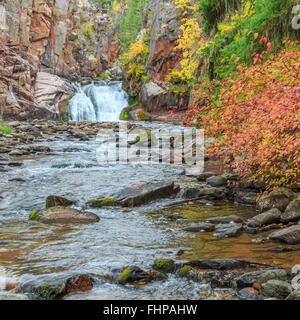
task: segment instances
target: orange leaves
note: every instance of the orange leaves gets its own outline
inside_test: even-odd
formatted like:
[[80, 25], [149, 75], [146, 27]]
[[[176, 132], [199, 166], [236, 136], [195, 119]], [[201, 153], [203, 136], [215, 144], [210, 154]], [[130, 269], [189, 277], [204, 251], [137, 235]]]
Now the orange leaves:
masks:
[[[269, 55], [268, 60], [263, 62], [264, 54], [255, 54], [254, 59], [255, 65], [248, 68], [241, 68], [239, 73], [233, 78], [212, 82], [204, 81], [199, 89], [194, 88], [194, 99], [184, 121], [189, 125], [194, 125], [195, 118], [198, 125], [205, 129], [206, 135], [216, 137], [216, 143], [208, 149], [211, 154], [221, 157], [229, 153], [233, 154], [235, 159], [231, 164], [243, 175], [255, 179], [262, 179], [267, 181], [270, 186], [282, 185], [290, 186], [296, 183], [300, 176], [300, 159], [299, 155], [300, 143], [300, 82], [299, 78], [300, 66], [300, 52], [296, 41], [291, 48], [291, 41], [288, 49], [276, 55]], [[267, 38], [261, 39], [266, 45], [268, 52], [272, 47]], [[236, 56], [231, 57], [236, 60]]]

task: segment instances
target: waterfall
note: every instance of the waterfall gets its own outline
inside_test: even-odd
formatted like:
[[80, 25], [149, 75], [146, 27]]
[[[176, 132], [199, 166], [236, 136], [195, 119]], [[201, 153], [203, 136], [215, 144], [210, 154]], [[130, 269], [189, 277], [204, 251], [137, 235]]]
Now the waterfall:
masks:
[[115, 81], [107, 82], [109, 81], [96, 81], [86, 85], [82, 85], [78, 83], [73, 84], [75, 90], [75, 94], [69, 102], [69, 120], [77, 121], [81, 121], [85, 120], [90, 121], [119, 121], [121, 111], [128, 106], [128, 96], [122, 88], [122, 83]]

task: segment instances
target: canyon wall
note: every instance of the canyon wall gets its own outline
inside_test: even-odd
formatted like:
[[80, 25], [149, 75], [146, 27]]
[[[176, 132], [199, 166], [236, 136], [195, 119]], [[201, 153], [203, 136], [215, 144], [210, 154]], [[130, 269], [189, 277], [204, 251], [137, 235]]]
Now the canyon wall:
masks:
[[[178, 37], [181, 35], [182, 15], [181, 10], [175, 7], [174, 1], [170, 0], [151, 0], [149, 4], [145, 9], [143, 22], [144, 28], [140, 33], [140, 35], [146, 34], [147, 30], [150, 30], [149, 54], [145, 66], [145, 77], [140, 81], [136, 81], [136, 79], [132, 79], [127, 76], [128, 71], [125, 66], [123, 74], [124, 83], [130, 94], [138, 99], [141, 104], [149, 111], [153, 113], [158, 112], [165, 112], [169, 106], [178, 106], [181, 98], [169, 90], [172, 84], [165, 81], [166, 77], [172, 69], [177, 69], [182, 59], [182, 53], [176, 49]], [[186, 105], [188, 102], [189, 97], [184, 97]]]
[[69, 82], [80, 79], [98, 77], [113, 66], [120, 52], [120, 44], [111, 18], [88, 0], [0, 0], [0, 116], [9, 119], [27, 119], [37, 117], [52, 118], [63, 112], [66, 105], [66, 101], [73, 92]]

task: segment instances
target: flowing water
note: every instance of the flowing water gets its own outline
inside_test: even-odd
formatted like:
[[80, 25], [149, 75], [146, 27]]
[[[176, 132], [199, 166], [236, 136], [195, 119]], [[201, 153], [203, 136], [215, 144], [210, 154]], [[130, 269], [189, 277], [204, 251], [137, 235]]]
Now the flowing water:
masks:
[[[235, 239], [218, 239], [209, 234], [204, 233], [192, 234], [183, 232], [182, 228], [212, 216], [237, 214], [246, 218], [256, 215], [253, 208], [238, 206], [225, 202], [203, 203], [182, 206], [159, 214], [154, 212], [174, 200], [168, 199], [157, 201], [135, 209], [129, 212], [117, 207], [111, 208], [87, 209], [99, 215], [101, 219], [99, 223], [88, 225], [48, 225], [27, 220], [31, 211], [45, 207], [45, 198], [50, 195], [59, 195], [76, 201], [76, 208], [85, 209], [87, 201], [100, 197], [112, 197], [124, 188], [134, 183], [174, 180], [183, 186], [191, 183], [191, 179], [182, 176], [183, 166], [162, 164], [153, 165], [145, 164], [112, 165], [104, 164], [99, 165], [96, 160], [96, 152], [99, 145], [95, 138], [85, 141], [80, 141], [62, 134], [54, 138], [47, 137], [47, 144], [51, 149], [51, 154], [41, 157], [30, 158], [24, 161], [24, 166], [1, 174], [0, 187], [0, 266], [4, 266], [7, 277], [24, 283], [29, 280], [39, 284], [45, 278], [54, 280], [62, 276], [68, 276], [80, 273], [91, 273], [99, 275], [108, 275], [129, 265], [134, 265], [149, 270], [154, 260], [160, 258], [172, 258], [176, 260], [187, 260], [205, 258], [241, 258], [273, 263], [282, 266], [290, 267], [299, 261], [299, 254], [291, 253], [276, 254], [267, 252], [265, 248], [277, 245], [273, 243], [257, 244], [250, 241], [257, 236], [244, 235]], [[210, 286], [178, 278], [172, 275], [166, 281], [150, 283], [144, 286], [122, 286], [100, 280], [90, 292], [71, 296], [66, 299], [196, 299], [205, 298], [211, 294]], [[72, 103], [71, 112], [84, 106], [83, 101], [87, 97], [84, 92], [79, 91]], [[82, 90], [94, 92], [95, 97], [102, 90], [106, 92], [111, 89], [89, 85]], [[180, 258], [176, 255], [179, 249], [185, 250]], [[21, 294], [12, 298], [25, 298]], [[103, 106], [101, 110], [109, 110]]]
[[122, 82], [116, 82], [96, 81], [83, 86], [79, 83], [74, 84], [75, 94], [69, 102], [69, 119], [75, 121], [81, 121], [85, 120], [90, 121], [118, 121], [122, 110], [123, 109], [128, 106], [128, 97], [126, 93], [122, 88]]

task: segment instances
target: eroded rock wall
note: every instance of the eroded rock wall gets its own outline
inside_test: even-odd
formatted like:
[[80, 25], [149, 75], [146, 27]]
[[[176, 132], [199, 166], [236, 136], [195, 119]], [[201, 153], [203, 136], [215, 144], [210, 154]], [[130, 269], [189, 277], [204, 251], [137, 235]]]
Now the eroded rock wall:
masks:
[[[70, 92], [68, 81], [86, 77], [96, 77], [111, 67], [118, 57], [120, 50], [120, 43], [116, 34], [111, 18], [88, 0], [0, 0], [0, 113], [5, 118], [31, 118], [40, 113], [56, 114], [61, 108]], [[55, 75], [63, 79], [59, 79], [50, 75]], [[58, 90], [53, 92], [54, 86]], [[38, 94], [34, 91], [38, 87]], [[48, 91], [51, 95], [47, 96]]]
[[145, 9], [143, 22], [144, 28], [139, 35], [145, 34], [147, 29], [150, 30], [150, 36], [149, 53], [145, 67], [146, 71], [147, 80], [138, 82], [133, 79], [128, 79], [125, 69], [123, 73], [124, 83], [130, 94], [138, 99], [147, 111], [154, 112], [164, 112], [171, 106], [178, 106], [182, 97], [179, 97], [169, 91], [172, 84], [165, 81], [166, 77], [172, 69], [177, 69], [182, 59], [182, 52], [176, 49], [178, 37], [181, 35], [182, 15], [181, 10], [176, 8], [173, 0], [151, 0], [149, 4]]

